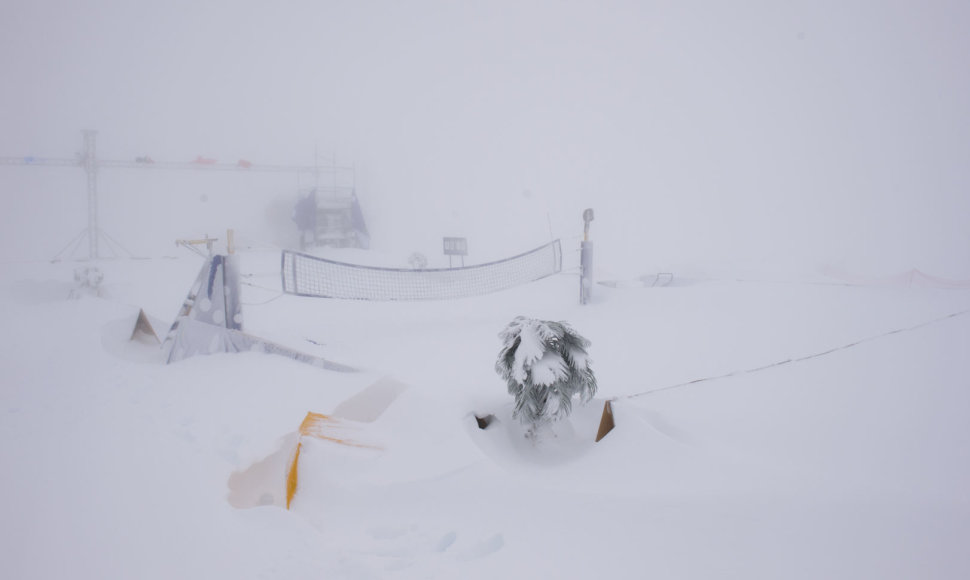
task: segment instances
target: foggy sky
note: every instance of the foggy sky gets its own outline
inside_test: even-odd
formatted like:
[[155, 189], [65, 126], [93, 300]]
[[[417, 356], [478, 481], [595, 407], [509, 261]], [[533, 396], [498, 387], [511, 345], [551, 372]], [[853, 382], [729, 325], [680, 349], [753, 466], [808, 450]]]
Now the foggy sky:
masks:
[[[0, 155], [70, 156], [81, 147], [81, 128], [99, 129], [99, 153], [103, 158], [189, 161], [198, 155], [272, 163], [312, 163], [316, 150], [357, 165], [361, 197], [377, 250], [440, 252], [440, 237], [464, 234], [482, 259], [527, 249], [550, 238], [582, 233], [581, 209], [594, 207], [598, 264], [612, 272], [631, 274], [701, 265], [766, 267], [831, 265], [880, 272], [916, 267], [943, 275], [970, 278], [970, 66], [970, 6], [960, 1], [714, 2], [117, 2], [8, 2], [1, 25]], [[279, 223], [299, 184], [292, 177], [218, 180], [212, 176], [109, 175], [102, 171], [102, 227], [142, 254], [156, 254], [175, 240], [234, 223], [255, 237], [273, 237], [257, 223], [271, 213]], [[80, 171], [0, 167], [4, 259], [48, 258], [86, 224], [84, 177]], [[9, 249], [27, 231], [41, 233], [42, 242]], [[240, 201], [258, 217], [245, 218], [229, 207]]]

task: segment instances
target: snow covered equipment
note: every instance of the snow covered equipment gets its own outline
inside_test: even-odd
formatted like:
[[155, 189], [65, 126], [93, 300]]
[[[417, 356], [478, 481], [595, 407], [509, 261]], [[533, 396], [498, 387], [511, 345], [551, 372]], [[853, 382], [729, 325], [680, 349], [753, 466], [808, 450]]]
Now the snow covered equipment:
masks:
[[75, 285], [69, 293], [69, 298], [73, 299], [77, 299], [83, 296], [90, 296], [103, 297], [103, 290], [101, 285], [103, 281], [103, 274], [100, 269], [92, 266], [87, 266], [74, 269], [74, 277]]
[[370, 238], [358, 198], [352, 187], [335, 187], [330, 189], [314, 188], [302, 194], [293, 211], [293, 219], [300, 233], [300, 249], [319, 246], [369, 248]]

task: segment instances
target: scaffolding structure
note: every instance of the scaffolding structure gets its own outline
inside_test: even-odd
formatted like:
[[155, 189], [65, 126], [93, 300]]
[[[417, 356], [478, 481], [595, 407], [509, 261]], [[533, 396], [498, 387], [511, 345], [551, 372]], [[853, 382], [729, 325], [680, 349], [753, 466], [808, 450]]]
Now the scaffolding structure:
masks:
[[191, 162], [156, 162], [148, 157], [138, 157], [132, 161], [100, 159], [97, 155], [97, 130], [83, 130], [83, 148], [75, 158], [47, 158], [30, 156], [10, 157], [0, 157], [0, 165], [44, 167], [79, 167], [85, 171], [87, 190], [87, 226], [74, 238], [69, 246], [85, 238], [88, 242], [88, 259], [101, 259], [99, 242], [102, 238], [119, 246], [99, 226], [98, 176], [99, 170], [118, 168], [163, 171], [174, 170], [183, 171], [248, 173], [253, 172], [274, 172], [312, 175], [319, 191], [337, 194], [349, 191], [353, 194], [356, 172], [354, 165], [337, 165], [335, 157], [331, 157], [329, 164], [321, 164], [317, 156], [314, 165], [280, 165], [256, 164], [243, 160], [233, 163], [222, 163], [201, 156]]

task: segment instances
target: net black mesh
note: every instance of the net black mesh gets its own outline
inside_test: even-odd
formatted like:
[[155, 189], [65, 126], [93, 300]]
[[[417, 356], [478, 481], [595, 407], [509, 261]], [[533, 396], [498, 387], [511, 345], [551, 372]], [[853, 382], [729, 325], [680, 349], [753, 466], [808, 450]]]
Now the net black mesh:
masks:
[[546, 277], [561, 271], [562, 261], [560, 240], [555, 241], [517, 256], [485, 264], [456, 268], [415, 270], [364, 266], [339, 262], [286, 250], [282, 254], [282, 285], [284, 292], [305, 296], [369, 300], [433, 300], [458, 298], [485, 294], [502, 290]]

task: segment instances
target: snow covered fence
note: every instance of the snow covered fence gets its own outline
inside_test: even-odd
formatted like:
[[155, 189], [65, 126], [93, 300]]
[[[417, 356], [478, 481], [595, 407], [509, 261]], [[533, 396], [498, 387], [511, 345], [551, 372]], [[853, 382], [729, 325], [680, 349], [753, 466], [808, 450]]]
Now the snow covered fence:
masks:
[[560, 272], [562, 268], [561, 244], [558, 239], [541, 247], [507, 259], [466, 267], [435, 269], [408, 269], [373, 267], [339, 262], [287, 250], [282, 253], [281, 277], [284, 292], [304, 296], [369, 300], [428, 300], [460, 298], [491, 293], [541, 279]]

